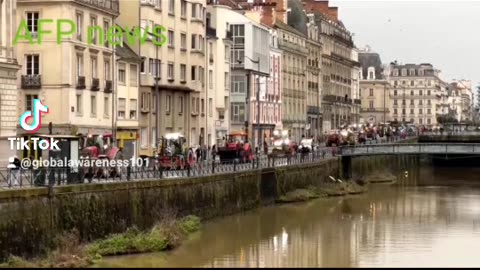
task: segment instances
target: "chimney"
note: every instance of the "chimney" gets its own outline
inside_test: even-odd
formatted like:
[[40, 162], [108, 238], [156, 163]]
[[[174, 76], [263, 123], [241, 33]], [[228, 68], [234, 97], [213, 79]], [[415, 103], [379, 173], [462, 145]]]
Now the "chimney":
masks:
[[329, 14], [331, 18], [335, 21], [338, 21], [338, 7], [329, 7]]
[[304, 8], [307, 13], [320, 13], [326, 16], [331, 20], [338, 21], [338, 7], [329, 7], [329, 1], [304, 0], [303, 0], [303, 4]]

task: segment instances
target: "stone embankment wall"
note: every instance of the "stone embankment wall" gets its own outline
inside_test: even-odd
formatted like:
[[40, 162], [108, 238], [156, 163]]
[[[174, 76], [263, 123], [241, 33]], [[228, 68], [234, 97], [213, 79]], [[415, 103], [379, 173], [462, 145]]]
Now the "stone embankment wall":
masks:
[[[122, 232], [133, 225], [145, 230], [163, 219], [193, 214], [205, 219], [237, 213], [266, 204], [274, 203], [279, 196], [296, 189], [322, 185], [331, 182], [329, 175], [339, 179], [341, 162], [335, 158], [317, 163], [296, 165], [284, 167], [263, 169], [202, 177], [192, 177], [187, 179], [155, 180], [101, 184], [75, 185], [50, 188], [38, 188], [0, 191], [0, 258], [6, 258], [9, 254], [27, 257], [38, 256], [54, 246], [58, 235], [76, 229], [85, 242], [104, 237], [109, 234]], [[367, 175], [373, 171], [386, 168], [399, 175], [412, 157], [377, 157], [356, 157], [352, 163], [354, 175]]]

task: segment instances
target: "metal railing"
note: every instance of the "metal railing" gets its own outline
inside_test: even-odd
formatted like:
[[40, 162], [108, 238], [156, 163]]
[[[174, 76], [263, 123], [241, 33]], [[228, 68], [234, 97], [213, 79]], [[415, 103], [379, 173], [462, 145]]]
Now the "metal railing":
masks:
[[194, 166], [181, 169], [170, 170], [162, 169], [156, 163], [152, 164], [148, 167], [125, 167], [113, 172], [106, 169], [101, 170], [89, 168], [50, 168], [28, 169], [0, 169], [0, 189], [61, 186], [76, 184], [103, 183], [126, 181], [157, 180], [181, 178], [196, 177], [253, 170], [265, 168], [279, 167], [300, 164], [306, 164], [332, 158], [336, 155], [337, 149], [324, 147], [317, 150], [312, 153], [304, 154], [299, 153], [292, 156], [283, 156], [269, 157], [264, 155], [249, 162], [242, 163], [237, 160], [225, 162], [210, 160], [206, 160], [198, 161]]
[[469, 154], [480, 155], [480, 144], [470, 143], [443, 143], [413, 144], [402, 143], [404, 144], [386, 144], [372, 145], [350, 146], [341, 147], [339, 153], [341, 156], [373, 155], [396, 154]]

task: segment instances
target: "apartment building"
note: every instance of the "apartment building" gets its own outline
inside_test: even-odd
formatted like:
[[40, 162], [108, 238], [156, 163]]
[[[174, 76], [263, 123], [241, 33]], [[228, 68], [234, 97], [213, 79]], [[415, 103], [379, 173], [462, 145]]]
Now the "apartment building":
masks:
[[359, 94], [361, 98], [361, 109], [360, 114], [362, 120], [358, 123], [367, 124], [376, 124], [385, 123], [390, 121], [390, 84], [387, 78], [384, 74], [381, 59], [379, 54], [370, 50], [370, 48], [367, 48], [359, 52], [358, 56], [361, 67], [359, 74], [360, 79]]
[[207, 65], [206, 48], [206, 0], [177, 1], [141, 0], [139, 1], [123, 1], [121, 7], [121, 13], [117, 22], [125, 28], [129, 28], [140, 25], [152, 41], [158, 38], [150, 34], [155, 26], [163, 26], [166, 30], [165, 36], [168, 41], [162, 46], [158, 46], [150, 41], [132, 48], [143, 58], [140, 67], [140, 96], [139, 100], [140, 108], [140, 151], [142, 155], [153, 156], [160, 146], [161, 138], [168, 133], [180, 133], [184, 135], [188, 145], [193, 146], [206, 144], [208, 135], [206, 131], [207, 118], [206, 113], [207, 104], [206, 95], [206, 69]]
[[0, 166], [8, 165], [8, 158], [14, 155], [15, 151], [10, 148], [8, 137], [16, 137], [16, 129], [18, 121], [17, 108], [17, 73], [20, 68], [16, 59], [16, 50], [13, 45], [13, 41], [16, 30], [17, 12], [16, 1], [0, 1]]
[[352, 96], [353, 103], [352, 104], [352, 124], [360, 124], [361, 111], [360, 86], [361, 76], [360, 76], [362, 68], [361, 64], [359, 61], [359, 49], [353, 48], [351, 52], [351, 59], [352, 61], [360, 63], [359, 65], [354, 65], [352, 69], [351, 68], [352, 73], [351, 78], [352, 78], [351, 82]]
[[248, 133], [249, 140], [256, 146], [263, 142], [265, 130], [269, 130], [271, 126], [263, 122], [267, 115], [268, 111], [266, 110], [267, 102], [266, 90], [270, 71], [270, 35], [267, 27], [260, 24], [238, 12], [231, 10], [228, 14], [228, 21], [233, 40], [230, 59], [232, 70], [230, 100], [231, 119], [230, 117], [230, 129], [233, 132], [244, 131]]
[[390, 68], [391, 72], [390, 77], [390, 82], [392, 89], [390, 93], [391, 105], [391, 120], [402, 122], [408, 122], [431, 127], [437, 125], [437, 107], [441, 105], [442, 87], [442, 81], [439, 76], [441, 72], [436, 69], [430, 64], [426, 63], [422, 64], [400, 64], [392, 62]]
[[[223, 143], [230, 130], [231, 113], [230, 106], [230, 93], [245, 91], [246, 84], [232, 79], [231, 64], [231, 48], [233, 43], [232, 34], [228, 25], [229, 18], [229, 14], [233, 12], [231, 8], [227, 6], [218, 4], [209, 4], [207, 7], [207, 39], [208, 44], [207, 48], [208, 64], [207, 82], [208, 86], [207, 91], [208, 109], [207, 132], [212, 135], [207, 140], [210, 145], [214, 144], [218, 145]], [[236, 111], [237, 116], [240, 111]]]
[[282, 93], [283, 111], [282, 120], [284, 129], [289, 130], [291, 139], [298, 141], [305, 135], [307, 127], [307, 80], [306, 76], [307, 58], [308, 53], [307, 46], [307, 37], [301, 32], [281, 21], [276, 21], [273, 27], [277, 30], [279, 37], [279, 47], [283, 52], [283, 65], [282, 76], [283, 86]]
[[[27, 110], [31, 110], [34, 99], [38, 98], [50, 109], [49, 113], [43, 116], [43, 125], [38, 133], [48, 133], [47, 127], [50, 122], [53, 134], [94, 134], [111, 133], [115, 121], [113, 113], [114, 100], [113, 95], [115, 77], [113, 79], [115, 62], [114, 50], [110, 44], [105, 41], [105, 35], [96, 31], [89, 39], [87, 27], [100, 26], [106, 31], [114, 22], [119, 13], [119, 2], [115, 0], [99, 1], [77, 0], [63, 1], [37, 0], [18, 0], [17, 5], [17, 21], [25, 21], [35, 41], [39, 38], [39, 19], [50, 19], [55, 21], [59, 19], [68, 19], [76, 22], [76, 31], [72, 36], [64, 37], [58, 45], [55, 36], [44, 35], [41, 44], [30, 44], [28, 40], [19, 40], [17, 45], [18, 55], [18, 61], [22, 66], [18, 79], [18, 115]], [[56, 23], [46, 23], [41, 26], [43, 31], [57, 32]], [[19, 135], [25, 132], [18, 127]]]
[[307, 43], [308, 54], [307, 59], [307, 85], [308, 89], [307, 100], [307, 136], [319, 139], [322, 134], [322, 127], [323, 121], [321, 107], [322, 93], [321, 89], [322, 85], [321, 64], [322, 58], [322, 46], [320, 40], [319, 29], [315, 22], [313, 13], [308, 15], [307, 32], [308, 36]]
[[350, 124], [354, 122], [353, 115], [353, 104], [352, 75], [359, 64], [355, 59], [352, 59], [352, 51], [355, 47], [351, 33], [345, 28], [343, 24], [338, 18], [338, 7], [329, 6], [329, 1], [324, 1], [304, 0], [303, 3], [306, 14], [315, 14], [315, 20], [320, 30], [320, 38], [322, 42], [322, 91], [323, 97], [322, 101], [323, 119], [323, 128], [325, 132], [339, 127], [345, 124]]

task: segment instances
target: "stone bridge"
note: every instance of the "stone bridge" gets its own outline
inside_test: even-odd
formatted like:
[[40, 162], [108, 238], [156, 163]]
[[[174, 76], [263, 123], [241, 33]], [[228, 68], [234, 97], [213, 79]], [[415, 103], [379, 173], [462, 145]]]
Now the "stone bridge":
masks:
[[364, 145], [341, 147], [339, 153], [341, 155], [342, 169], [342, 176], [346, 179], [350, 179], [352, 171], [352, 158], [358, 156], [387, 155], [437, 155], [439, 154], [448, 156], [449, 155], [463, 155], [480, 156], [480, 143], [418, 143], [410, 144], [401, 143], [397, 144]]

